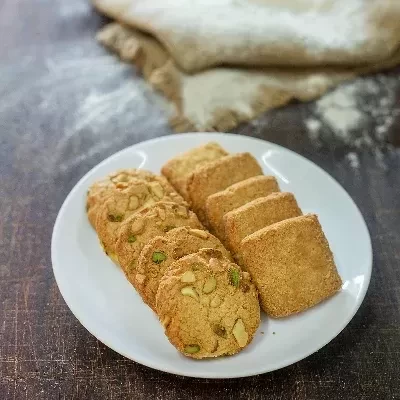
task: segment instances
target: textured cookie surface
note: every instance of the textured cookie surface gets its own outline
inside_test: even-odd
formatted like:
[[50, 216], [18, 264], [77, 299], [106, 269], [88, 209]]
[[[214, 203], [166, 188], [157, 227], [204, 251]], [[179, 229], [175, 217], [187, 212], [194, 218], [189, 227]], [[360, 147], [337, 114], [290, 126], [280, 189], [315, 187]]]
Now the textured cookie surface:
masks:
[[136, 179], [131, 181], [129, 185], [126, 189], [115, 190], [111, 196], [101, 205], [97, 206], [96, 230], [102, 245], [107, 254], [115, 261], [117, 261], [115, 254], [115, 245], [117, 238], [117, 234], [119, 227], [123, 221], [133, 214], [161, 200], [171, 201], [183, 203], [183, 198], [175, 192], [169, 184], [163, 179], [158, 179], [152, 176], [151, 180]]
[[122, 169], [110, 174], [104, 178], [93, 183], [88, 189], [86, 203], [86, 207], [88, 218], [93, 227], [95, 228], [96, 224], [98, 208], [111, 196], [121, 190], [128, 188], [131, 184], [136, 182], [139, 180], [153, 180], [156, 176], [149, 171], [137, 169]]
[[181, 352], [187, 356], [195, 358], [215, 357], [237, 353], [250, 343], [260, 323], [260, 311], [257, 291], [248, 273], [242, 272], [238, 266], [227, 259], [218, 251], [204, 248], [197, 253], [186, 256], [171, 264], [161, 280], [156, 299], [157, 312], [171, 343]]
[[223, 219], [224, 222], [225, 242], [229, 249], [236, 254], [240, 254], [240, 242], [247, 236], [262, 228], [280, 221], [302, 215], [293, 193], [284, 193], [273, 193], [266, 197], [259, 198], [226, 214]]
[[302, 216], [282, 221], [260, 230], [245, 238], [242, 242], [242, 256], [245, 264], [259, 290], [262, 308], [269, 315], [273, 317], [282, 317], [306, 310], [336, 293], [341, 287], [341, 279], [337, 272], [332, 253], [326, 238], [316, 215], [309, 214]]
[[263, 175], [262, 170], [253, 156], [248, 153], [239, 153], [227, 156], [215, 161], [207, 164], [195, 170], [189, 177], [187, 186], [189, 199], [192, 207], [202, 222], [206, 222], [205, 207], [207, 198], [211, 195], [225, 189], [230, 186], [236, 183], [257, 175]]
[[276, 178], [272, 176], [267, 176], [259, 175], [235, 184], [222, 191], [216, 193], [208, 197], [206, 201], [206, 214], [208, 223], [218, 237], [223, 238], [224, 234], [223, 216], [227, 213], [246, 204], [251, 201], [261, 197], [265, 197], [274, 192], [280, 192]]
[[230, 253], [224, 247], [218, 239], [207, 231], [185, 227], [180, 227], [168, 231], [164, 236], [158, 236], [152, 239], [142, 250], [139, 257], [135, 274], [131, 274], [131, 281], [146, 303], [155, 311], [155, 303], [156, 293], [161, 279], [166, 269], [175, 261], [189, 254], [195, 253], [201, 249], [206, 248], [212, 248], [220, 251], [223, 255], [232, 260]]
[[205, 164], [211, 161], [214, 161], [229, 154], [217, 143], [211, 142], [201, 146], [197, 147], [175, 157], [167, 162], [162, 168], [161, 172], [184, 198], [187, 199], [187, 179], [191, 172], [193, 172], [196, 168]]
[[133, 215], [121, 224], [118, 233], [118, 238], [116, 243], [115, 250], [119, 263], [130, 281], [132, 280], [131, 274], [136, 275], [137, 262], [141, 251], [146, 244], [153, 238], [164, 234], [175, 227], [186, 226], [199, 229], [203, 228], [196, 215], [184, 205], [171, 202], [161, 201]]

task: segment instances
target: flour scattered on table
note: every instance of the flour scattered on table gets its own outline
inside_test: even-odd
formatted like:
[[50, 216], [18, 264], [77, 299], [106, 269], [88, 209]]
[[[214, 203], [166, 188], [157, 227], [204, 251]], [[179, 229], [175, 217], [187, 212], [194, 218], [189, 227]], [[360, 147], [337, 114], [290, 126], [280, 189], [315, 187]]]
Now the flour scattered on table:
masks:
[[369, 148], [383, 145], [387, 142], [390, 129], [395, 119], [400, 113], [400, 106], [396, 104], [396, 91], [400, 86], [400, 77], [380, 74], [375, 76], [360, 78], [340, 86], [323, 97], [314, 104], [313, 115], [304, 121], [306, 126], [309, 138], [315, 143], [324, 140], [328, 143], [334, 141], [356, 148]]
[[358, 154], [354, 152], [349, 152], [346, 156], [346, 158], [350, 165], [353, 169], [358, 169], [360, 166], [360, 162]]

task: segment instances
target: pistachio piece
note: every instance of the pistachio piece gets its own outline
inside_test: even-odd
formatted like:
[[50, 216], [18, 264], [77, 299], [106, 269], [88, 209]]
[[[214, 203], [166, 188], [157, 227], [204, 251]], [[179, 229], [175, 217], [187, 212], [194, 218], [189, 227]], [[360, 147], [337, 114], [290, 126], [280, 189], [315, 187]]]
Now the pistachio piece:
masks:
[[160, 251], [154, 251], [152, 255], [152, 261], [157, 264], [159, 264], [166, 260], [167, 258], [166, 254], [164, 252]]
[[136, 210], [139, 206], [139, 201], [138, 197], [134, 196], [131, 196], [129, 200], [129, 204], [128, 206], [129, 210]]
[[236, 322], [233, 328], [232, 332], [236, 340], [240, 347], [245, 347], [248, 341], [248, 334], [245, 329], [245, 326], [242, 320], [242, 319], [239, 318]]
[[178, 206], [175, 210], [176, 214], [181, 217], [184, 218], [188, 218], [188, 211], [186, 207], [182, 206]]
[[203, 239], [207, 239], [209, 235], [206, 231], [198, 229], [191, 229], [190, 232], [192, 235]]
[[199, 297], [197, 293], [194, 289], [194, 288], [190, 286], [186, 286], [181, 289], [181, 293], [182, 295], [191, 297], [198, 301], [199, 301]]
[[144, 221], [141, 219], [137, 219], [132, 223], [131, 228], [131, 234], [138, 234], [142, 232], [144, 228]]
[[210, 267], [214, 269], [216, 269], [220, 267], [220, 263], [218, 259], [216, 258], [210, 258], [209, 263]]
[[211, 307], [218, 307], [221, 303], [221, 299], [219, 295], [216, 295], [211, 301], [210, 303]]
[[196, 278], [193, 272], [191, 271], [187, 271], [182, 275], [181, 279], [180, 277], [181, 282], [187, 283], [191, 283], [195, 282]]
[[171, 318], [168, 316], [166, 316], [161, 322], [162, 326], [166, 329], [171, 321]]
[[247, 272], [243, 271], [242, 274], [243, 279], [249, 280], [250, 278], [250, 274]]
[[187, 345], [184, 347], [184, 351], [187, 353], [192, 354], [196, 353], [200, 351], [200, 346], [196, 344], [189, 344], [191, 345]]
[[171, 230], [176, 228], [176, 226], [172, 225], [168, 225], [164, 228], [164, 232], [167, 232]]
[[146, 276], [142, 274], [136, 274], [135, 278], [136, 280], [139, 284], [143, 284], [146, 278]]
[[158, 214], [162, 221], [164, 221], [166, 218], [166, 214], [165, 209], [161, 208], [158, 208]]
[[113, 214], [109, 213], [107, 217], [110, 222], [121, 222], [123, 218], [123, 215], [121, 214]]
[[217, 282], [214, 276], [210, 276], [206, 281], [203, 287], [203, 293], [207, 294], [211, 293], [215, 290], [217, 283]]
[[213, 324], [211, 328], [212, 328], [213, 332], [220, 337], [225, 338], [227, 338], [227, 333], [225, 328], [220, 324], [216, 323], [217, 324]]
[[151, 190], [152, 192], [156, 197], [160, 199], [163, 198], [164, 194], [164, 191], [162, 187], [159, 182], [153, 182], [155, 183], [151, 183]]
[[236, 268], [231, 268], [228, 273], [229, 283], [233, 286], [237, 288], [239, 287], [240, 279], [240, 274], [239, 270], [235, 269]]
[[127, 240], [129, 243], [132, 243], [136, 241], [137, 239], [135, 235], [130, 235]]

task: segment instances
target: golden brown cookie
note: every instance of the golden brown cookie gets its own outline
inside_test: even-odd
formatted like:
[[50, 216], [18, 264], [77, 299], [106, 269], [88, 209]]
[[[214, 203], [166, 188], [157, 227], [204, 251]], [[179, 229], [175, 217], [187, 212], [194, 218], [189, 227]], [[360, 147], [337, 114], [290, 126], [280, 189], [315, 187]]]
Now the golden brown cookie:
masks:
[[132, 184], [142, 180], [150, 182], [159, 182], [169, 192], [174, 191], [170, 184], [163, 177], [157, 176], [149, 171], [138, 169], [121, 169], [94, 183], [88, 188], [86, 206], [88, 218], [93, 227], [95, 228], [96, 224], [98, 208], [111, 196], [118, 191], [128, 188]]
[[130, 274], [131, 282], [141, 295], [144, 301], [155, 311], [155, 298], [159, 283], [165, 271], [174, 261], [183, 257], [189, 254], [195, 253], [203, 248], [211, 248], [219, 250], [226, 258], [233, 260], [230, 254], [218, 239], [210, 233], [204, 230], [194, 229], [185, 226], [170, 230], [163, 236], [157, 236], [149, 241], [140, 253], [135, 274]]
[[186, 256], [171, 264], [162, 278], [157, 292], [156, 301], [157, 313], [165, 329], [165, 333], [172, 344], [181, 352], [188, 357], [199, 358], [215, 357], [234, 354], [240, 351], [251, 342], [260, 323], [260, 311], [257, 291], [248, 273], [242, 271], [238, 266], [222, 256], [221, 252], [213, 249], [203, 249], [196, 253]]
[[240, 254], [240, 246], [241, 242], [245, 237], [262, 228], [282, 220], [298, 216], [302, 214], [294, 196], [292, 193], [279, 193], [270, 194], [270, 196], [259, 198], [226, 214], [223, 219], [225, 236], [224, 237], [226, 246], [235, 254]]
[[211, 161], [214, 161], [229, 154], [217, 143], [213, 142], [210, 142], [206, 144], [192, 149], [169, 160], [162, 168], [161, 172], [184, 198], [188, 200], [187, 193], [187, 179], [191, 172], [193, 172], [196, 168], [205, 164]]
[[233, 210], [242, 206], [251, 201], [261, 197], [265, 197], [274, 192], [279, 192], [280, 190], [276, 178], [272, 176], [266, 176], [260, 175], [245, 180], [235, 184], [222, 191], [216, 193], [208, 197], [206, 201], [206, 215], [209, 225], [218, 237], [222, 239], [224, 238], [224, 230], [223, 219], [224, 215]]
[[282, 317], [303, 311], [319, 303], [339, 291], [342, 283], [337, 271], [329, 245], [316, 215], [312, 214], [302, 216], [282, 221], [260, 230], [245, 238], [242, 242], [241, 248], [243, 260], [259, 291], [262, 309], [269, 315], [273, 317]]
[[263, 175], [262, 170], [253, 156], [248, 153], [239, 153], [227, 156], [198, 168], [192, 172], [188, 179], [187, 187], [189, 199], [192, 207], [202, 222], [206, 223], [205, 207], [207, 198], [213, 194], [219, 192], [236, 183], [257, 175]]
[[130, 281], [132, 281], [132, 274], [136, 275], [137, 262], [141, 251], [146, 244], [153, 238], [164, 234], [174, 228], [182, 226], [188, 226], [192, 228], [202, 229], [203, 227], [194, 213], [188, 209], [185, 205], [172, 202], [161, 201], [133, 215], [122, 223], [119, 230], [115, 250], [119, 263]]
[[161, 200], [184, 203], [183, 198], [174, 191], [170, 192], [170, 185], [164, 186], [158, 180], [149, 181], [141, 180], [130, 181], [130, 185], [126, 189], [116, 190], [103, 204], [98, 206], [96, 225], [96, 230], [102, 245], [106, 253], [116, 262], [115, 247], [118, 229], [123, 221], [133, 214]]

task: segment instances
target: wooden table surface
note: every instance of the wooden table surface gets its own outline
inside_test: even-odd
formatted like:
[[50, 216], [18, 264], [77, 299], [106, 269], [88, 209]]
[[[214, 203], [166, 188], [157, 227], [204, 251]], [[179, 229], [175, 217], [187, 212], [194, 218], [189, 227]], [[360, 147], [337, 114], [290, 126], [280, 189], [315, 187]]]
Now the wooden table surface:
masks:
[[[345, 187], [362, 211], [371, 233], [374, 251], [374, 265], [371, 283], [365, 300], [355, 317], [340, 335], [317, 353], [285, 369], [251, 378], [228, 380], [200, 380], [174, 376], [144, 367], [121, 356], [105, 346], [83, 328], [62, 299], [53, 276], [50, 255], [50, 243], [53, 225], [61, 204], [76, 182], [97, 163], [120, 149], [149, 138], [170, 134], [162, 101], [146, 85], [130, 66], [121, 64], [98, 45], [94, 38], [95, 32], [106, 22], [83, 0], [0, 0], [0, 278], [0, 399], [239, 399], [400, 399], [400, 149], [380, 144], [380, 150], [350, 148], [326, 137], [318, 146], [309, 139], [303, 120], [312, 111], [312, 104], [292, 105], [266, 114], [254, 124], [241, 126], [236, 132], [266, 139], [291, 149], [307, 157], [330, 173]], [[396, 116], [388, 135], [394, 144], [400, 140], [400, 90], [396, 90]], [[398, 70], [387, 74], [395, 80]], [[358, 157], [359, 165], [354, 166], [353, 157]]]

